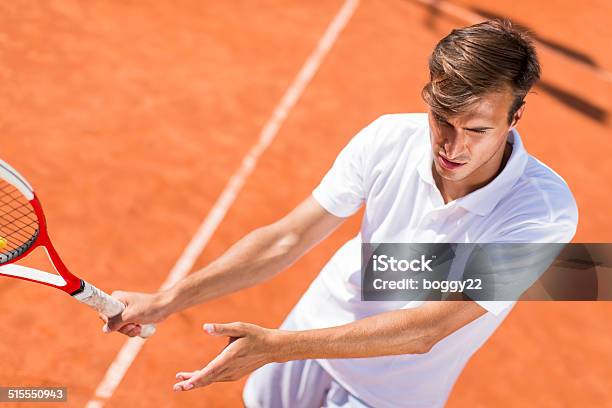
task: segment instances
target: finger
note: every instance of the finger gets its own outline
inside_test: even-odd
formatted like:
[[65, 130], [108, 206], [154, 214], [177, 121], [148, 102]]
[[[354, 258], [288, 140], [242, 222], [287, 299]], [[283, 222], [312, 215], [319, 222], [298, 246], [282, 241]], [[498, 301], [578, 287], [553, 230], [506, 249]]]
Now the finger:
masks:
[[198, 377], [198, 375], [202, 370], [198, 370], [191, 372], [181, 372], [177, 373], [176, 377], [179, 381], [173, 385], [173, 391], [177, 392], [182, 391], [187, 391], [195, 388], [199, 384], [195, 381]]
[[128, 336], [131, 337], [135, 337], [133, 336], [139, 335], [142, 329], [140, 325], [131, 323], [128, 323], [117, 330], [118, 332]]
[[108, 318], [108, 320], [105, 326], [108, 330], [108, 332], [119, 330], [121, 328], [125, 325], [122, 314], [112, 317]]
[[124, 329], [122, 328], [118, 330], [118, 332], [125, 335], [129, 335], [130, 330]]
[[207, 323], [203, 325], [203, 329], [208, 333], [212, 335], [221, 335], [235, 337], [243, 337], [247, 335], [249, 331], [249, 325], [244, 323], [238, 322], [233, 322], [235, 323], [219, 324]]
[[125, 304], [126, 304], [127, 298], [127, 292], [121, 291], [113, 291], [111, 294], [111, 296], [121, 301]]
[[129, 331], [129, 337], [134, 337], [139, 335], [141, 330], [139, 326], [135, 326], [132, 330]]
[[210, 375], [204, 368], [198, 372], [190, 378], [186, 380], [177, 382], [173, 387], [173, 391], [187, 391], [196, 388], [204, 387], [214, 382], [214, 377]]
[[181, 372], [177, 373], [175, 377], [176, 377], [177, 380], [182, 381], [189, 379], [197, 373], [197, 371], [192, 371], [194, 372]]
[[229, 360], [228, 354], [225, 350], [215, 357], [207, 366], [200, 370], [190, 373], [184, 372], [178, 374], [190, 374], [188, 379], [177, 382], [173, 387], [173, 391], [187, 391], [194, 388], [206, 386], [216, 381], [216, 373], [220, 373]]
[[134, 324], [130, 323], [128, 323], [116, 330], [123, 334], [127, 334], [126, 335], [136, 326]]
[[187, 391], [192, 389], [193, 387], [194, 389], [194, 384], [192, 383], [188, 383], [185, 381], [181, 381], [183, 382], [176, 383], [173, 387], [173, 391], [177, 392], [182, 391]]

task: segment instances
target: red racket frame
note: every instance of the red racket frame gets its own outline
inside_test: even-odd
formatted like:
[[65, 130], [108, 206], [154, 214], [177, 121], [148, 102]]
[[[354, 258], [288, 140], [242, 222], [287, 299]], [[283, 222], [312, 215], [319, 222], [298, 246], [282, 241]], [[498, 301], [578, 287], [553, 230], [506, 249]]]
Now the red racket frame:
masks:
[[[46, 285], [59, 289], [71, 295], [79, 293], [82, 289], [82, 280], [71, 273], [60, 258], [51, 241], [48, 234], [46, 220], [40, 202], [35, 193], [33, 193], [33, 199], [29, 201], [38, 219], [38, 225], [39, 232], [32, 246], [21, 254], [0, 266], [11, 264], [16, 262], [25, 257], [38, 247], [44, 247], [49, 258], [54, 268], [65, 281], [67, 285], [59, 286], [43, 281], [35, 280], [20, 276], [8, 275], [12, 277]], [[2, 273], [0, 268], [0, 274]]]

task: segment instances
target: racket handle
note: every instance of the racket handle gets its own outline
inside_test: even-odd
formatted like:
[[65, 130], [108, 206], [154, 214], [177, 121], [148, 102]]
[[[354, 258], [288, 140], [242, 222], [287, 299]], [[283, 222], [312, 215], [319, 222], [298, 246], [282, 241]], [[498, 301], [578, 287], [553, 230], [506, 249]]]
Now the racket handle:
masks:
[[[110, 318], [119, 315], [125, 308], [124, 304], [93, 285], [83, 280], [83, 290], [72, 296], [81, 302], [89, 306], [98, 312], [101, 313]], [[141, 325], [141, 330], [140, 337], [147, 338], [153, 335], [156, 329], [154, 324]]]

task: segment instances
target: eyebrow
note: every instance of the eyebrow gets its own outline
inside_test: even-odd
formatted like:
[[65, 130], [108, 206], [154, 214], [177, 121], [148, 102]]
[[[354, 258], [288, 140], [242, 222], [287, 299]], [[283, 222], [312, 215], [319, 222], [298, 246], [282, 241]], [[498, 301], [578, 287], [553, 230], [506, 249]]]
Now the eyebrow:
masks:
[[[487, 130], [494, 129], [494, 127], [478, 126], [480, 127], [467, 127], [461, 128], [465, 130], [478, 131], [482, 131]], [[434, 118], [439, 121], [446, 123], [452, 126], [444, 117], [438, 114], [434, 113], [433, 114]]]

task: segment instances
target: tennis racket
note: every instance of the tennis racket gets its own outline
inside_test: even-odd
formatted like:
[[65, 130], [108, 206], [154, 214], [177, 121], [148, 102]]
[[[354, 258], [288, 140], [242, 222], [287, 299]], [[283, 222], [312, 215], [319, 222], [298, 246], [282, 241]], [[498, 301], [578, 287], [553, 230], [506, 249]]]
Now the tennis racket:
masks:
[[[120, 314], [125, 308], [124, 304], [91, 284], [71, 273], [64, 264], [52, 244], [48, 235], [46, 222], [40, 202], [30, 184], [14, 169], [0, 159], [0, 275], [21, 279], [53, 287], [69, 294], [74, 298], [110, 318]], [[27, 256], [37, 247], [43, 247], [57, 274], [49, 273], [15, 264], [13, 263]], [[144, 338], [151, 336], [155, 331], [155, 325], [142, 325], [140, 336]]]

